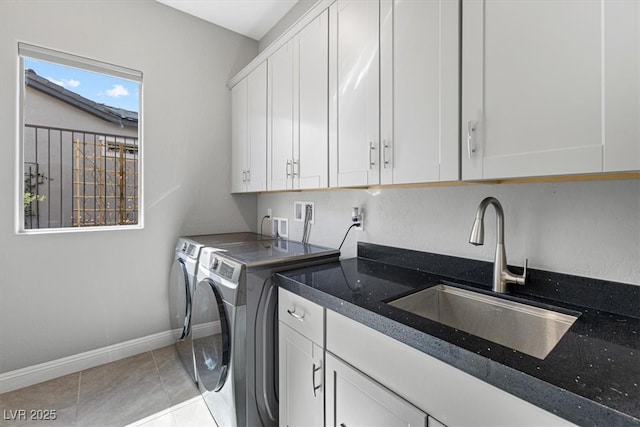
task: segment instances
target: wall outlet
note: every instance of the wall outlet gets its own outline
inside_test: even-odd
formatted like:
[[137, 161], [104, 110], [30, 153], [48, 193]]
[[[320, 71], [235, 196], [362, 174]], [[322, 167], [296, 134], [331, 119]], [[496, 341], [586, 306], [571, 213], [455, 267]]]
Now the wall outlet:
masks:
[[272, 219], [272, 209], [268, 208], [266, 211], [266, 216], [270, 219]]
[[308, 201], [294, 201], [294, 221], [299, 222], [304, 222], [307, 206], [310, 206], [311, 212], [310, 219], [309, 223], [314, 224], [315, 218], [315, 209], [314, 202]]
[[355, 230], [363, 231], [364, 229], [364, 219], [363, 210], [359, 207], [353, 207], [352, 210], [352, 221], [355, 225], [355, 223], [359, 223], [359, 225], [354, 227]]
[[353, 230], [364, 231], [364, 216], [362, 212], [360, 214], [360, 219], [359, 221], [360, 225], [353, 228], [355, 229]]

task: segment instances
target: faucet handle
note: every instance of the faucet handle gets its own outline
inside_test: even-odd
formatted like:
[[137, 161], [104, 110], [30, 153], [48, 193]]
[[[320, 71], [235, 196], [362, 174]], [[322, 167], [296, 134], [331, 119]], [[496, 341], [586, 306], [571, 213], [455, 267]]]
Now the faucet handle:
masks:
[[523, 274], [519, 277], [518, 278], [517, 284], [522, 285], [524, 285], [526, 281], [527, 276], [528, 264], [528, 258], [525, 258], [524, 263], [524, 267]]

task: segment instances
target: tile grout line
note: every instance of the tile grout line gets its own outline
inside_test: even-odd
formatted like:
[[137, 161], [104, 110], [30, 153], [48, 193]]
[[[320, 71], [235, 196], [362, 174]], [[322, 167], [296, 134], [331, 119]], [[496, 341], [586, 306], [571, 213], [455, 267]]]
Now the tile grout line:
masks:
[[169, 394], [165, 386], [165, 384], [161, 373], [160, 373], [158, 364], [155, 356], [153, 350], [150, 351], [150, 352], [159, 378], [162, 385], [163, 390], [168, 401], [171, 406], [172, 402], [169, 395]]
[[79, 371], [78, 385], [77, 394], [76, 405], [79, 405], [80, 403], [80, 391], [82, 383], [82, 371]]
[[[167, 390], [161, 373], [160, 372], [158, 364], [153, 350], [150, 350], [151, 355], [154, 362], [154, 364], [164, 392], [168, 402], [169, 402], [170, 408], [172, 408], [172, 403], [171, 399]], [[174, 414], [173, 415], [174, 410], [172, 409], [169, 413], [174, 425], [178, 426], [177, 420]]]
[[81, 387], [82, 383], [82, 371], [78, 371], [78, 385], [76, 402], [74, 422], [76, 426], [78, 422], [78, 416], [80, 404]]

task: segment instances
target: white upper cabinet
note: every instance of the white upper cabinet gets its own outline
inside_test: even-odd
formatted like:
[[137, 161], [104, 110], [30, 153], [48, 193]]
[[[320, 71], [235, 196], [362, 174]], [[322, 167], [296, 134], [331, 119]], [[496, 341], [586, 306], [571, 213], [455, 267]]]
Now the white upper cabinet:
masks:
[[269, 77], [268, 92], [269, 96], [268, 167], [268, 190], [324, 188], [328, 186], [328, 11], [324, 11], [268, 59]]
[[328, 89], [329, 79], [328, 75], [329, 51], [328, 37], [329, 29], [329, 11], [326, 10], [304, 28], [296, 37], [294, 56], [295, 61], [298, 66], [298, 86], [299, 90], [298, 97], [298, 143], [294, 145], [294, 157], [296, 161], [294, 185], [294, 189], [301, 189], [324, 188], [328, 187], [328, 106], [329, 98]]
[[381, 0], [380, 66], [381, 90], [380, 97], [381, 119], [381, 184], [393, 184], [450, 181], [459, 179], [459, 137], [458, 131], [459, 109], [459, 2], [455, 0], [414, 1], [410, 0]]
[[284, 190], [293, 188], [292, 171], [293, 167], [294, 115], [293, 40], [291, 40], [268, 58], [268, 162], [267, 173], [269, 190]]
[[260, 65], [245, 78], [232, 88], [232, 192], [257, 192], [266, 190], [267, 106], [267, 70], [266, 61]]
[[247, 91], [248, 87], [247, 78], [242, 80], [231, 89], [231, 99], [232, 105], [231, 109], [232, 129], [232, 163], [231, 167], [232, 171], [231, 183], [232, 187], [231, 192], [236, 193], [246, 191], [246, 174], [248, 154], [248, 102]]
[[550, 1], [524, 0], [516, 1], [470, 0], [463, 2], [462, 81], [462, 177], [467, 180], [603, 172], [640, 169], [640, 71], [639, 2], [619, 0], [558, 0]]
[[604, 29], [605, 75], [604, 92], [605, 136], [604, 172], [640, 170], [640, 1], [606, 0], [604, 4]]
[[367, 0], [338, 0], [329, 8], [330, 20], [329, 51], [329, 155], [330, 187], [376, 185], [380, 183], [379, 104], [379, 2]]

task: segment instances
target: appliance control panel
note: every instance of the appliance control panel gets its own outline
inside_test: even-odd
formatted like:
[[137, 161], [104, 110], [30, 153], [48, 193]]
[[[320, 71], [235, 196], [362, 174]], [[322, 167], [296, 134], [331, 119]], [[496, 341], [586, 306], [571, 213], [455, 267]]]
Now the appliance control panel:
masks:
[[216, 252], [210, 252], [208, 255], [208, 259], [207, 266], [210, 272], [212, 272], [225, 279], [233, 282], [237, 282], [239, 278], [242, 268], [241, 264], [235, 262], [230, 260]]
[[195, 256], [196, 245], [192, 244], [188, 244], [186, 252], [188, 256], [193, 257]]
[[179, 242], [178, 248], [180, 252], [190, 257], [195, 259], [197, 256], [198, 249], [198, 245], [186, 240], [182, 239], [181, 238], [181, 242]]

